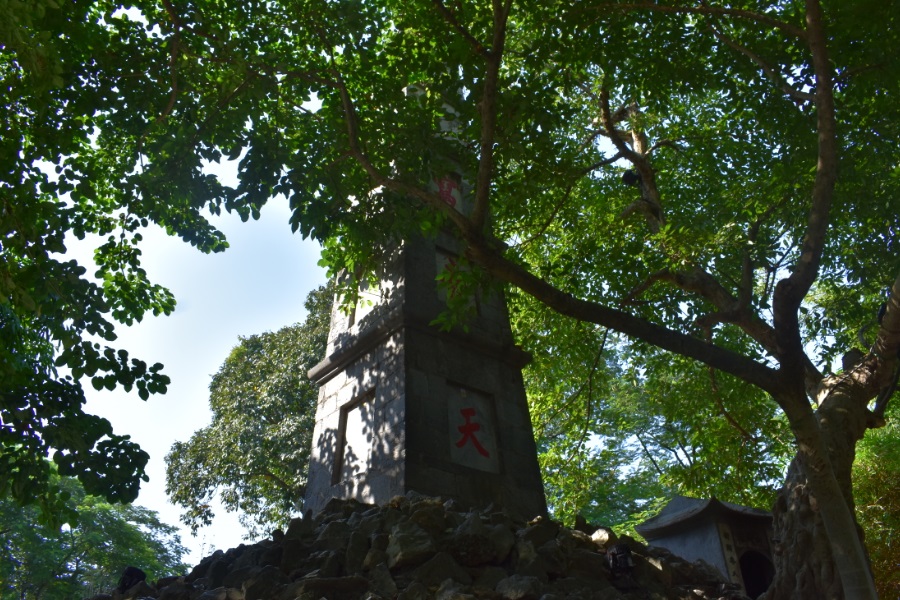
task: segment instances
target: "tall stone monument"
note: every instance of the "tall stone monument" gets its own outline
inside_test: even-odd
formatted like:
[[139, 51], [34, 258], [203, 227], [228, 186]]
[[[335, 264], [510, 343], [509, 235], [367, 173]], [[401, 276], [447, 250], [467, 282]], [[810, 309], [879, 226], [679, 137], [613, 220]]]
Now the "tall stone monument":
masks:
[[[419, 238], [405, 242], [385, 265], [379, 288], [361, 290], [360, 301], [350, 313], [334, 308], [326, 358], [308, 373], [320, 387], [304, 510], [319, 511], [332, 497], [353, 498], [368, 503], [381, 503], [409, 491], [455, 499], [464, 505], [480, 508], [494, 502], [526, 519], [547, 512], [521, 372], [530, 357], [513, 343], [504, 297], [498, 293], [473, 298], [475, 315], [465, 330], [441, 331], [430, 324], [446, 307], [446, 292], [437, 285], [436, 276], [459, 255], [458, 241], [443, 233], [434, 240]], [[459, 186], [451, 180], [438, 183], [446, 201], [455, 202]]]

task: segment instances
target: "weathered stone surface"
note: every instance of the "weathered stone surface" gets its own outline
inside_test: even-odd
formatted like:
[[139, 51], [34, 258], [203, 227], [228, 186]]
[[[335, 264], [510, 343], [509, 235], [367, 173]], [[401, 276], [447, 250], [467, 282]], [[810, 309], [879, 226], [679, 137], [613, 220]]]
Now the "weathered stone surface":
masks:
[[219, 587], [215, 589], [209, 590], [194, 598], [194, 600], [244, 600], [245, 596], [243, 591], [238, 589], [232, 588]]
[[206, 578], [208, 582], [209, 587], [214, 588], [218, 588], [223, 585], [224, 579], [230, 570], [228, 562], [224, 559], [219, 559], [212, 562], [208, 569]]
[[572, 576], [589, 578], [590, 579], [607, 579], [609, 575], [609, 571], [605, 555], [590, 550], [576, 549], [569, 554], [568, 574]]
[[286, 600], [292, 600], [297, 597], [326, 598], [330, 600], [358, 600], [366, 591], [369, 585], [366, 579], [357, 576], [335, 578], [314, 578], [306, 579], [284, 587], [280, 597]]
[[479, 512], [470, 512], [456, 529], [447, 544], [448, 550], [460, 564], [471, 567], [482, 565], [494, 561], [501, 552], [492, 539], [491, 532], [482, 521]]
[[229, 587], [240, 588], [244, 581], [254, 578], [262, 569], [255, 566], [248, 566], [236, 569], [235, 569], [228, 573], [224, 579], [222, 585], [225, 587]]
[[372, 536], [371, 545], [367, 553], [363, 563], [363, 569], [369, 570], [380, 564], [387, 563], [388, 559], [387, 549], [390, 537], [386, 534], [380, 533]]
[[468, 572], [464, 569], [455, 561], [451, 555], [445, 552], [440, 552], [415, 570], [414, 577], [427, 586], [434, 586], [439, 585], [444, 581], [448, 579], [465, 584], [470, 584], [472, 579]]
[[434, 596], [435, 600], [474, 600], [477, 598], [472, 594], [466, 592], [466, 588], [462, 585], [450, 579], [446, 579], [440, 586]]
[[345, 548], [351, 532], [349, 524], [345, 521], [331, 521], [322, 528], [316, 539], [316, 545], [320, 548], [330, 550], [335, 550]]
[[145, 581], [140, 581], [131, 587], [123, 593], [119, 593], [118, 591], [114, 591], [112, 595], [114, 600], [127, 600], [156, 595], [158, 592]]
[[268, 600], [278, 595], [278, 592], [290, 582], [288, 578], [277, 568], [272, 566], [262, 567], [252, 578], [243, 581], [244, 600]]
[[422, 584], [418, 582], [413, 582], [402, 592], [398, 596], [397, 600], [431, 600], [432, 597], [428, 589]]
[[[598, 527], [590, 534], [583, 530], [570, 530], [544, 518], [525, 524], [495, 506], [481, 511], [463, 510], [455, 503], [413, 494], [394, 498], [388, 506], [376, 507], [339, 500], [329, 505], [334, 512], [292, 521], [285, 534], [259, 543], [213, 553], [187, 575], [160, 578], [155, 589], [147, 585], [130, 597], [163, 600], [436, 600], [506, 600], [707, 600], [740, 597], [734, 584], [722, 584], [722, 576], [709, 565], [690, 563], [660, 549], [650, 549], [624, 536], [620, 539], [631, 547], [635, 568], [632, 575], [614, 577], [607, 567], [605, 549], [599, 538], [615, 539], [615, 534]], [[115, 591], [102, 600], [122, 600], [124, 595]]]
[[177, 580], [161, 588], [158, 596], [158, 600], [190, 600], [199, 594], [195, 589], [192, 584]]
[[313, 535], [313, 528], [312, 530], [311, 520], [300, 518], [293, 518], [290, 522], [287, 530], [285, 533], [285, 538], [290, 539], [299, 539]]
[[605, 527], [600, 527], [591, 534], [591, 540], [597, 545], [605, 549], [610, 547], [618, 542], [618, 538], [611, 528]]
[[372, 569], [369, 574], [370, 585], [370, 589], [374, 592], [386, 598], [392, 598], [396, 596], [398, 592], [398, 588], [391, 575], [385, 563], [381, 563]]
[[560, 529], [560, 525], [552, 520], [539, 517], [528, 524], [526, 528], [518, 532], [518, 537], [524, 541], [531, 542], [535, 547], [539, 547], [558, 536]]
[[398, 524], [392, 529], [387, 549], [388, 561], [388, 566], [393, 569], [422, 563], [435, 553], [436, 548], [432, 537], [418, 525], [409, 521], [405, 521]]
[[496, 587], [498, 583], [509, 576], [507, 570], [501, 567], [491, 565], [478, 569], [472, 569], [475, 580], [473, 584], [473, 589], [480, 592], [486, 592], [493, 591]]
[[369, 550], [369, 539], [363, 531], [353, 530], [348, 538], [344, 561], [344, 569], [349, 574], [356, 574], [362, 571], [365, 560]]
[[541, 593], [543, 587], [541, 581], [534, 577], [518, 575], [513, 575], [504, 579], [497, 584], [496, 591], [502, 598], [512, 600], [537, 600]]
[[433, 536], [438, 536], [442, 534], [447, 525], [445, 516], [445, 512], [442, 505], [427, 505], [417, 507], [410, 512], [409, 520]]

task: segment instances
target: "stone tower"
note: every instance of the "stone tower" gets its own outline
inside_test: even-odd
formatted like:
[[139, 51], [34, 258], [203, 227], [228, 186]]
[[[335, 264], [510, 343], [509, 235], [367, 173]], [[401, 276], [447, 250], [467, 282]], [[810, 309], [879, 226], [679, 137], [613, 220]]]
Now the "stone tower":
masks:
[[369, 503], [382, 503], [407, 491], [452, 498], [467, 506], [482, 507], [494, 502], [526, 519], [547, 512], [521, 372], [530, 357], [513, 343], [505, 301], [500, 293], [473, 299], [475, 315], [465, 330], [441, 331], [430, 324], [446, 307], [445, 292], [436, 284], [436, 276], [458, 256], [458, 243], [445, 233], [432, 240], [420, 238], [402, 244], [385, 266], [379, 289], [361, 290], [359, 304], [349, 314], [334, 307], [326, 359], [308, 372], [311, 379], [320, 386], [304, 510], [319, 511], [331, 497], [352, 498]]

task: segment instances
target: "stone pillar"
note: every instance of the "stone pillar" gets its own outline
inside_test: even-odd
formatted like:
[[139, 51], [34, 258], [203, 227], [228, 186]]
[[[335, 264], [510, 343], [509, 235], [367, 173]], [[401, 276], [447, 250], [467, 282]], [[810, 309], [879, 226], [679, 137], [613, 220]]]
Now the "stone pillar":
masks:
[[442, 233], [436, 240], [415, 239], [402, 245], [385, 267], [380, 289], [362, 290], [360, 301], [350, 315], [334, 307], [326, 359], [308, 372], [320, 387], [304, 510], [320, 511], [332, 496], [380, 504], [408, 491], [451, 498], [473, 508], [495, 503], [525, 519], [547, 513], [521, 371], [531, 358], [513, 343], [505, 301], [500, 293], [474, 299], [476, 315], [465, 330], [441, 331], [430, 324], [447, 306], [435, 278], [458, 253], [457, 241]]

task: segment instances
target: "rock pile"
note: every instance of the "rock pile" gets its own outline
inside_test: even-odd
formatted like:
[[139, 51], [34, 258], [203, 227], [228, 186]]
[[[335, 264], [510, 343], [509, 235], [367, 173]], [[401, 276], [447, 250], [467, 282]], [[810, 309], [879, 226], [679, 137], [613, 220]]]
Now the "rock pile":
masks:
[[[628, 537], [618, 539], [610, 529], [581, 526], [571, 530], [547, 518], [524, 523], [493, 507], [478, 511], [462, 511], [454, 502], [407, 493], [383, 506], [365, 505], [355, 501], [333, 499], [318, 516], [293, 519], [286, 532], [275, 531], [271, 539], [215, 553], [201, 561], [187, 576], [161, 579], [153, 586], [144, 581], [123, 593], [96, 596], [91, 600], [120, 600], [146, 598], [161, 600], [439, 600], [558, 600], [681, 599], [743, 598], [731, 584], [722, 583], [718, 571], [704, 564], [689, 564], [663, 551], [651, 549]], [[608, 566], [606, 551], [612, 544], [625, 542], [631, 548], [634, 567], [630, 573], [616, 575]]]

